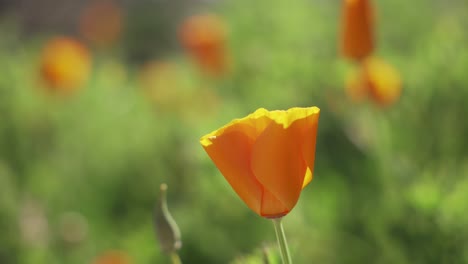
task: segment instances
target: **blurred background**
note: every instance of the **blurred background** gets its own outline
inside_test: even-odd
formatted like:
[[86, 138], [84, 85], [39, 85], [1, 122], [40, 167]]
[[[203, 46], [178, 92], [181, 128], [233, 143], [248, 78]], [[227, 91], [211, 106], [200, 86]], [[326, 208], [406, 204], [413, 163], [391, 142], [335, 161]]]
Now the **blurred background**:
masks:
[[[235, 118], [242, 117], [261, 107], [273, 110], [301, 106], [318, 106], [321, 110], [313, 181], [302, 193], [298, 204], [283, 222], [295, 263], [468, 263], [468, 107], [468, 3], [464, 0], [381, 0], [371, 2], [375, 13], [375, 47], [371, 53], [376, 69], [342, 56], [339, 48], [344, 1], [304, 0], [293, 1], [267, 0], [250, 1], [130, 0], [0, 0], [0, 263], [126, 263], [170, 263], [170, 258], [161, 252], [154, 230], [153, 217], [160, 184], [168, 183], [168, 206], [181, 231], [183, 245], [179, 253], [183, 263], [264, 263], [264, 251], [268, 251], [270, 263], [280, 263], [272, 223], [254, 214], [236, 195], [200, 146], [199, 138]], [[366, 85], [358, 78], [363, 68], [368, 69]]]

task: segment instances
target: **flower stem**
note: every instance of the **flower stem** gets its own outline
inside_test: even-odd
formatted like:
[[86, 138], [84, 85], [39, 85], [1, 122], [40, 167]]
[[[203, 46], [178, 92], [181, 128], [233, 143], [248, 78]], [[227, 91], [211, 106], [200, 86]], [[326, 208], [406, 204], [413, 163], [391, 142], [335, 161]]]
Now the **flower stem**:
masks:
[[170, 255], [172, 264], [182, 264], [181, 260], [178, 254], [176, 253], [178, 252], [172, 251]]
[[282, 220], [281, 216], [280, 218], [276, 218], [272, 219], [272, 220], [274, 224], [276, 234], [281, 254], [283, 264], [292, 264], [292, 262], [288, 247], [284, 230], [281, 220]]

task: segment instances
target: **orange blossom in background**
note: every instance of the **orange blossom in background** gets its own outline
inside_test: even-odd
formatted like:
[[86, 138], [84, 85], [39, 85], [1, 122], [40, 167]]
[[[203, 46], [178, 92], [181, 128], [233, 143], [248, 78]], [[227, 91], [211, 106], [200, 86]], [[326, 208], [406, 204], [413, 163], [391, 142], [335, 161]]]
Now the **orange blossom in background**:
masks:
[[400, 97], [402, 88], [402, 83], [400, 75], [398, 71], [394, 67], [382, 60], [377, 58], [369, 58], [364, 61], [363, 66], [364, 68], [364, 79], [365, 85], [367, 85], [369, 89], [369, 94], [375, 103], [381, 106], [388, 106], [397, 102]]
[[312, 180], [314, 164], [317, 129], [320, 110], [316, 106], [307, 108], [294, 108], [284, 111], [271, 111], [261, 108], [246, 117], [234, 120], [221, 128], [202, 137], [200, 141], [207, 153], [234, 190], [247, 205], [251, 209], [260, 216], [268, 218], [279, 218], [290, 212], [296, 204], [303, 188]]
[[211, 75], [216, 76], [222, 75], [228, 71], [229, 64], [226, 42], [227, 33], [225, 25], [219, 17], [209, 14], [199, 15], [190, 17], [183, 22], [180, 29], [180, 39], [183, 46], [193, 58], [203, 71]]
[[92, 263], [93, 264], [130, 264], [132, 263], [129, 258], [127, 254], [125, 252], [115, 251], [108, 251], [101, 255], [96, 258]]
[[77, 40], [67, 37], [56, 37], [47, 42], [42, 51], [40, 62], [40, 70], [43, 79], [51, 89], [63, 92], [70, 92], [82, 86], [88, 79], [91, 69], [91, 56], [87, 48]]
[[368, 97], [380, 106], [388, 106], [397, 102], [401, 94], [402, 86], [400, 75], [395, 68], [381, 59], [373, 57], [369, 57], [363, 61], [363, 63], [359, 65], [359, 69], [351, 72], [346, 81], [346, 94], [354, 101], [360, 101], [366, 97]]
[[370, 55], [374, 47], [374, 19], [373, 8], [371, 0], [343, 0], [342, 27], [340, 48], [343, 56], [355, 60], [359, 61]]

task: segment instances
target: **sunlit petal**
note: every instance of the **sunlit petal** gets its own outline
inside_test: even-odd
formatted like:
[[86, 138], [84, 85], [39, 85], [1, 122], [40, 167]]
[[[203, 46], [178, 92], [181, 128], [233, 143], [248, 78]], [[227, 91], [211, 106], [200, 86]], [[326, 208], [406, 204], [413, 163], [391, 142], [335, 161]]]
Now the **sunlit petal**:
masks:
[[260, 213], [262, 194], [262, 188], [253, 175], [250, 166], [250, 156], [253, 140], [244, 131], [252, 130], [246, 125], [239, 123], [231, 127], [224, 129], [223, 134], [206, 136], [201, 139], [201, 143], [210, 157], [231, 186], [243, 201], [255, 212]]
[[370, 0], [344, 0], [342, 28], [341, 51], [344, 56], [357, 60], [361, 60], [368, 56], [373, 51], [374, 45], [373, 27], [374, 27], [373, 9]]
[[252, 153], [252, 169], [254, 174], [264, 187], [268, 190], [290, 210], [292, 209], [297, 202], [302, 186], [305, 174], [307, 168], [303, 160], [300, 146], [294, 137], [290, 137], [296, 132], [282, 127], [284, 126], [275, 122], [270, 124], [255, 142]]

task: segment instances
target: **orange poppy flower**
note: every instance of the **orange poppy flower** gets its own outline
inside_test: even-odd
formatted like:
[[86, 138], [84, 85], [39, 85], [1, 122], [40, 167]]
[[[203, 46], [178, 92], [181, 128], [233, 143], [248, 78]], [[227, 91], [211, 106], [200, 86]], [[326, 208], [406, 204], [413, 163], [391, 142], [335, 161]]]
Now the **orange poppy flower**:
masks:
[[286, 111], [271, 111], [261, 108], [246, 117], [234, 120], [225, 126], [202, 137], [200, 142], [210, 157], [234, 190], [250, 209], [261, 216], [269, 218], [276, 218], [284, 216], [291, 211], [298, 201], [301, 191], [313, 178], [316, 138], [320, 109], [315, 107], [307, 108], [292, 108]]
[[41, 56], [40, 68], [42, 76], [50, 88], [65, 92], [69, 92], [76, 89], [87, 81], [91, 68], [91, 57], [86, 47], [76, 40], [68, 37], [56, 37], [46, 43]]
[[396, 102], [399, 98], [401, 94], [402, 87], [402, 83], [400, 75], [396, 69], [382, 60], [377, 58], [370, 58], [365, 60], [363, 64], [364, 72], [364, 80], [369, 90], [369, 95], [375, 102], [381, 106], [387, 106], [392, 104]]
[[380, 106], [387, 106], [396, 102], [400, 98], [402, 87], [402, 82], [398, 71], [393, 67], [382, 60], [374, 57], [371, 57], [364, 60], [359, 69], [354, 71], [349, 74], [345, 84], [346, 92], [349, 98], [353, 101], [361, 101], [365, 98], [368, 97]]
[[95, 264], [130, 264], [132, 263], [129, 258], [128, 256], [125, 252], [115, 251], [109, 251], [96, 258], [92, 263]]
[[374, 27], [373, 7], [370, 0], [344, 0], [342, 27], [341, 51], [343, 56], [359, 61], [368, 56], [373, 51], [374, 45], [373, 27]]
[[122, 10], [113, 0], [98, 0], [94, 1], [83, 10], [79, 18], [79, 31], [86, 40], [95, 45], [101, 47], [108, 46], [119, 39], [122, 31], [123, 17]]
[[214, 15], [199, 15], [188, 18], [182, 25], [180, 31], [180, 38], [183, 46], [204, 71], [211, 75], [218, 76], [222, 75], [228, 71], [229, 62], [226, 44], [226, 29], [220, 18]]

